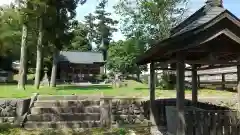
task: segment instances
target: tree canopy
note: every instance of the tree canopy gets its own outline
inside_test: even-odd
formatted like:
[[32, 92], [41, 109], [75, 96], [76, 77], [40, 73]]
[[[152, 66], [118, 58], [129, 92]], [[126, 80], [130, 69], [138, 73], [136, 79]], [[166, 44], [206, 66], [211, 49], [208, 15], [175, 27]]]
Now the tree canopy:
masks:
[[91, 43], [88, 38], [89, 33], [88, 29], [85, 24], [81, 23], [78, 23], [74, 28], [73, 33], [72, 31], [72, 35], [73, 37], [69, 46], [68, 47], [67, 45], [65, 50], [69, 50], [86, 51], [91, 51], [92, 49]]
[[170, 29], [180, 22], [182, 19], [182, 15], [185, 13], [187, 0], [120, 0], [118, 4], [115, 7], [117, 15], [118, 13], [121, 17], [121, 29], [125, 36], [129, 37], [136, 36], [140, 39], [142, 39], [148, 42], [149, 43], [151, 43], [157, 40], [161, 40], [168, 37], [170, 34]]
[[[13, 60], [20, 60], [21, 65], [19, 70], [22, 81], [26, 77], [27, 69], [36, 69], [37, 86], [39, 87], [40, 73], [46, 65], [52, 74], [51, 77], [51, 83], [53, 87], [56, 85], [57, 59], [59, 52], [63, 50], [94, 51], [92, 45], [96, 45], [96, 51], [102, 52], [105, 60], [107, 60], [107, 68], [111, 71], [116, 72], [120, 72], [124, 74], [138, 74], [147, 67], [138, 67], [135, 62], [138, 56], [142, 55], [150, 46], [154, 42], [167, 38], [170, 34], [170, 29], [180, 22], [186, 10], [185, 6], [188, 0], [121, 0], [116, 4], [115, 9], [116, 13], [120, 16], [120, 20], [115, 20], [106, 9], [108, 0], [101, 0], [96, 7], [95, 11], [86, 16], [82, 22], [76, 19], [76, 9], [79, 4], [84, 4], [86, 0], [15, 0], [18, 2], [8, 6], [2, 6], [0, 13], [0, 60], [9, 61], [9, 57]], [[117, 31], [116, 26], [120, 21], [121, 26], [121, 30], [127, 39], [115, 43], [112, 39], [113, 33]]]
[[140, 45], [138, 39], [134, 38], [131, 38], [125, 41], [120, 41], [112, 43], [108, 51], [107, 68], [111, 70], [113, 72], [119, 72], [125, 74], [139, 74], [142, 69], [143, 71], [143, 67], [141, 67], [137, 66], [136, 61], [137, 57], [144, 51], [142, 47], [142, 45]]

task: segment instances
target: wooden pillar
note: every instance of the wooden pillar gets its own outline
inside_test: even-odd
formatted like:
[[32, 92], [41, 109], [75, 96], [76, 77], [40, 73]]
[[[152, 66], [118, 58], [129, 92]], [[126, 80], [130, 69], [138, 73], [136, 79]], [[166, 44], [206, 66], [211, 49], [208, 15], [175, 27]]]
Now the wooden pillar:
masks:
[[149, 83], [150, 89], [150, 120], [152, 125], [155, 126], [156, 126], [155, 117], [154, 119], [154, 114], [153, 114], [154, 112], [153, 107], [154, 109], [155, 94], [155, 81], [156, 83], [155, 78], [155, 74], [154, 63], [153, 61], [150, 65], [150, 79]]
[[75, 80], [74, 76], [75, 74], [75, 70], [73, 66], [72, 71], [72, 81], [74, 84], [74, 78]]
[[238, 99], [238, 111], [240, 111], [240, 65], [237, 65], [237, 85]]
[[193, 104], [196, 104], [198, 101], [198, 83], [197, 85], [198, 81], [197, 78], [198, 80], [197, 75], [197, 70], [196, 65], [192, 65], [192, 100]]
[[240, 78], [240, 65], [237, 65], [237, 81], [239, 84]]
[[184, 58], [182, 54], [178, 54], [177, 57], [178, 61], [177, 62], [177, 78], [176, 76], [177, 84], [177, 101], [176, 105], [177, 111], [177, 135], [185, 135], [185, 125], [184, 110], [185, 94], [184, 82], [185, 78], [185, 67]]
[[224, 73], [220, 75], [222, 75], [222, 87], [221, 85], [222, 88], [220, 89], [225, 90], [225, 74]]
[[200, 75], [197, 75], [197, 85], [200, 90], [200, 83], [201, 85], [200, 79]]

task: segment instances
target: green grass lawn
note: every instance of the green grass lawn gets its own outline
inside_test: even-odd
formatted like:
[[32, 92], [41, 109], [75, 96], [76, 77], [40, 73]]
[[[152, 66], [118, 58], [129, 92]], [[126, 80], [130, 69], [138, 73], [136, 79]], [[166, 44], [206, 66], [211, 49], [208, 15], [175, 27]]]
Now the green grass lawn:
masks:
[[[145, 97], [149, 96], [149, 92], [148, 85], [129, 80], [126, 87], [118, 88], [114, 88], [113, 89], [111, 85], [95, 85], [86, 87], [81, 86], [67, 85], [60, 85], [55, 88], [43, 87], [42, 87], [38, 90], [35, 89], [32, 85], [28, 85], [26, 86], [26, 90], [19, 90], [17, 89], [17, 85], [0, 85], [0, 98], [22, 98], [29, 97], [34, 93], [38, 93], [41, 95], [74, 95], [72, 94], [81, 95], [92, 95], [107, 96], [111, 96], [138, 97]], [[207, 90], [200, 90], [199, 92], [199, 96], [224, 96], [231, 97], [236, 93], [226, 92], [228, 91]], [[161, 98], [166, 97], [176, 97], [176, 91], [174, 90], [164, 90], [156, 89], [156, 96]], [[185, 94], [186, 92], [186, 97], [189, 96], [191, 97], [191, 91], [186, 89]]]

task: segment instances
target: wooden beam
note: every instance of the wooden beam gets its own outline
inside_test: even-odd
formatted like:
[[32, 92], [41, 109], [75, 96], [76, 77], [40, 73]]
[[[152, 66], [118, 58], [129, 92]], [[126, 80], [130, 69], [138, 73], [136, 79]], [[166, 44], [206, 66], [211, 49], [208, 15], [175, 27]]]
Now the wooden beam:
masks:
[[213, 61], [211, 60], [186, 60], [185, 63], [190, 64], [199, 64], [206, 65], [215, 64], [230, 65], [238, 65], [238, 62], [232, 61], [234, 62], [229, 61], [225, 61], [221, 60], [222, 61], [218, 60]]
[[185, 135], [185, 127], [184, 108], [185, 96], [184, 81], [185, 80], [184, 77], [185, 70], [184, 72], [185, 67], [184, 58], [182, 54], [178, 54], [177, 57], [178, 60], [177, 65], [177, 79], [176, 77], [177, 83], [177, 101], [176, 105], [177, 111], [177, 135]]
[[236, 66], [235, 64], [231, 64], [233, 65], [230, 64], [228, 65], [214, 65], [206, 67], [201, 67], [196, 70], [206, 70], [210, 69], [223, 68], [227, 67]]
[[150, 89], [150, 120], [152, 125], [155, 126], [156, 124], [155, 118], [154, 115], [154, 111], [155, 95], [155, 71], [154, 66], [155, 68], [155, 63], [153, 62], [151, 62], [150, 67], [150, 83], [149, 81]]
[[[217, 60], [203, 59], [201, 60], [185, 60], [185, 63], [191, 65], [195, 64], [206, 65], [217, 65], [215, 64], [224, 65], [230, 65], [228, 66], [232, 65], [231, 66], [235, 65], [235, 66], [240, 64], [236, 61], [219, 60]], [[165, 62], [169, 64], [176, 63], [177, 63], [178, 60], [175, 58], [176, 59], [167, 60], [163, 60]], [[160, 62], [162, 60], [157, 60]]]
[[[162, 70], [175, 71], [178, 69], [174, 68], [164, 68], [158, 67], [160, 68], [155, 68], [155, 70]], [[189, 68], [185, 68], [186, 71], [191, 71], [193, 70]]]
[[208, 60], [194, 60], [190, 61], [186, 61], [186, 63], [191, 64], [207, 64], [205, 65], [210, 64], [215, 64], [230, 65], [237, 65], [238, 63], [237, 62], [223, 61], [218, 60], [214, 61]]
[[196, 65], [192, 65], [192, 100], [193, 104], [196, 104], [198, 101], [198, 87], [197, 80], [198, 82], [197, 74], [197, 70]]
[[[198, 76], [211, 76], [220, 75], [225, 74], [223, 75], [230, 74], [235, 74], [238, 72], [233, 72], [219, 73], [210, 72], [208, 73], [199, 73]], [[192, 75], [186, 75], [188, 76], [184, 76], [187, 77], [192, 77]]]

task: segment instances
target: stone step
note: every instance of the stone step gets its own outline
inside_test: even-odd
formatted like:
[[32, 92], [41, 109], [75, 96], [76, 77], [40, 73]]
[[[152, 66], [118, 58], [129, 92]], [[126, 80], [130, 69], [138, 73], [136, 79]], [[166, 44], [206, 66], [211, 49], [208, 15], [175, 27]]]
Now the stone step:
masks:
[[100, 113], [83, 113], [79, 114], [81, 113], [75, 114], [66, 113], [64, 114], [65, 113], [59, 114], [49, 114], [45, 113], [47, 114], [41, 114], [37, 115], [31, 114], [27, 116], [27, 120], [30, 121], [42, 122], [61, 121], [99, 121], [100, 119]]
[[39, 95], [38, 98], [38, 100], [87, 100], [87, 99], [91, 100], [95, 100], [100, 99], [100, 96], [85, 96], [71, 95]]
[[62, 107], [50, 107], [52, 108], [48, 107], [33, 107], [31, 110], [31, 114], [39, 114], [50, 113], [54, 114], [69, 113], [100, 113], [100, 106], [90, 106], [86, 107], [64, 107], [66, 108]]
[[100, 121], [78, 121], [64, 122], [60, 121], [62, 122], [33, 122], [29, 121], [24, 124], [24, 128], [29, 129], [35, 129], [52, 128], [56, 129], [69, 128], [73, 128], [71, 129], [78, 128], [89, 128], [100, 127]]
[[34, 104], [35, 107], [47, 107], [51, 108], [52, 107], [80, 107], [85, 106], [83, 107], [90, 106], [99, 106], [100, 104], [100, 100], [91, 100], [93, 101], [87, 100], [37, 100]]

